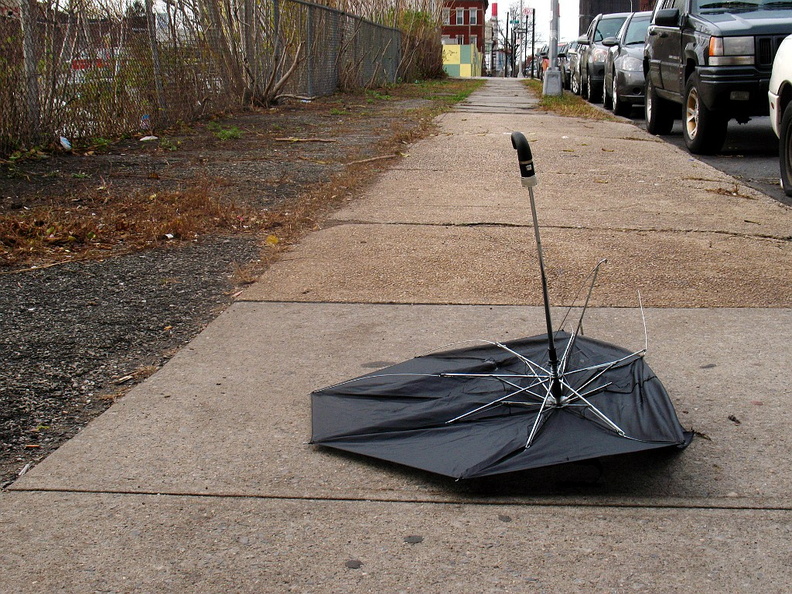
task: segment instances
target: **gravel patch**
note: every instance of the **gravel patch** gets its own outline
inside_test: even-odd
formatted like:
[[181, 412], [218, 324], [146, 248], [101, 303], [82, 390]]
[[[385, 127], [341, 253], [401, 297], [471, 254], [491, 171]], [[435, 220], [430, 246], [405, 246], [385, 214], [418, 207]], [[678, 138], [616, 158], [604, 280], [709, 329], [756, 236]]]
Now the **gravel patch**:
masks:
[[40, 460], [106, 408], [128, 388], [161, 366], [232, 301], [234, 265], [255, 260], [260, 251], [253, 237], [215, 238], [198, 244], [158, 249], [95, 262], [71, 263], [40, 270], [0, 276], [0, 350], [5, 364], [0, 369], [0, 435], [2, 451], [1, 471], [4, 482], [12, 479], [29, 464]]

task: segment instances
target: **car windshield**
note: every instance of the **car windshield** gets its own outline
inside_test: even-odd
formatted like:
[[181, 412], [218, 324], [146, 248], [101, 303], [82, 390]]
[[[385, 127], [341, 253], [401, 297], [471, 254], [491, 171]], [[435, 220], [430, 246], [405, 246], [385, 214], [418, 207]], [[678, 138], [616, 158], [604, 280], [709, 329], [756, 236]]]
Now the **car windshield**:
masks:
[[594, 42], [599, 42], [608, 37], [612, 37], [617, 35], [619, 30], [626, 19], [626, 16], [614, 18], [604, 19], [598, 23], [594, 38]]
[[650, 21], [650, 16], [644, 17], [636, 17], [631, 20], [625, 33], [624, 40], [624, 45], [643, 44], [645, 41], [646, 34]]
[[792, 0], [759, 0], [755, 1], [737, 0], [720, 1], [706, 0], [694, 0], [694, 12], [705, 14], [720, 13], [726, 12], [730, 13], [743, 12], [748, 12], [760, 10], [787, 9], [792, 8]]

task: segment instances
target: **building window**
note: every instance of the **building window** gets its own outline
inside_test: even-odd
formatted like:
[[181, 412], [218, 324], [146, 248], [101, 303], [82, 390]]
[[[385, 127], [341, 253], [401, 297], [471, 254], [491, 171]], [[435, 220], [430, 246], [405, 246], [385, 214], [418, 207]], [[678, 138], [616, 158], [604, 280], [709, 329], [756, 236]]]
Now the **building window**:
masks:
[[456, 39], [457, 45], [465, 45], [465, 36], [461, 34], [459, 35], [457, 35]]
[[478, 9], [476, 8], [469, 8], [469, 24], [472, 25], [476, 25], [478, 24], [477, 19]]
[[441, 38], [441, 43], [444, 45], [453, 45], [452, 40], [450, 36], [448, 35], [443, 35]]
[[478, 47], [478, 36], [476, 35], [471, 35], [470, 38], [470, 45], [472, 45]]
[[457, 8], [456, 11], [456, 25], [464, 25], [464, 12], [465, 12], [464, 8]]
[[442, 11], [442, 21], [443, 25], [450, 25], [450, 9], [448, 8], [443, 8]]

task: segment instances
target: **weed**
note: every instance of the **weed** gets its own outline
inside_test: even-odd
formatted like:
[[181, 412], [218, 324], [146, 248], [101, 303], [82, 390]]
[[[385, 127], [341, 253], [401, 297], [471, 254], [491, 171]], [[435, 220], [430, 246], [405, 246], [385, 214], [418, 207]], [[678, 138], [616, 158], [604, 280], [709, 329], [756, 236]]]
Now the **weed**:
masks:
[[91, 141], [91, 148], [95, 150], [103, 150], [108, 148], [112, 144], [111, 140], [101, 137], [94, 137]]
[[615, 121], [616, 118], [603, 110], [598, 109], [580, 97], [568, 92], [563, 92], [561, 96], [556, 96], [542, 95], [542, 82], [535, 79], [524, 79], [524, 83], [529, 90], [536, 95], [540, 96], [539, 106], [543, 109], [562, 116], [575, 117], [597, 120]]
[[49, 158], [49, 154], [43, 151], [41, 147], [34, 147], [34, 148], [15, 151], [9, 156], [8, 161], [13, 164], [19, 162], [30, 160], [40, 160]]
[[168, 139], [164, 138], [160, 140], [159, 147], [164, 150], [170, 151], [174, 151], [178, 150], [181, 143], [178, 141], [175, 143]]
[[241, 130], [235, 126], [233, 126], [226, 128], [215, 122], [210, 122], [207, 127], [219, 140], [224, 141], [241, 138], [242, 134], [243, 134]]
[[378, 100], [388, 100], [392, 99], [392, 96], [387, 94], [383, 94], [378, 91], [374, 90], [366, 90], [367, 102], [372, 103]]

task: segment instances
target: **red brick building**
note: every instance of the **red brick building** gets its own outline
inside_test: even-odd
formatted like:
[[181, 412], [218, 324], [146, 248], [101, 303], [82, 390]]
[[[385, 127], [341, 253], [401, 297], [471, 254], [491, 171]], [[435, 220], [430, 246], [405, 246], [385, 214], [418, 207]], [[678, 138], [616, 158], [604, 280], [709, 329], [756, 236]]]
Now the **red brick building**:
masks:
[[489, 4], [487, 0], [443, 0], [441, 27], [443, 44], [475, 45], [482, 54], [485, 48], [485, 14]]

